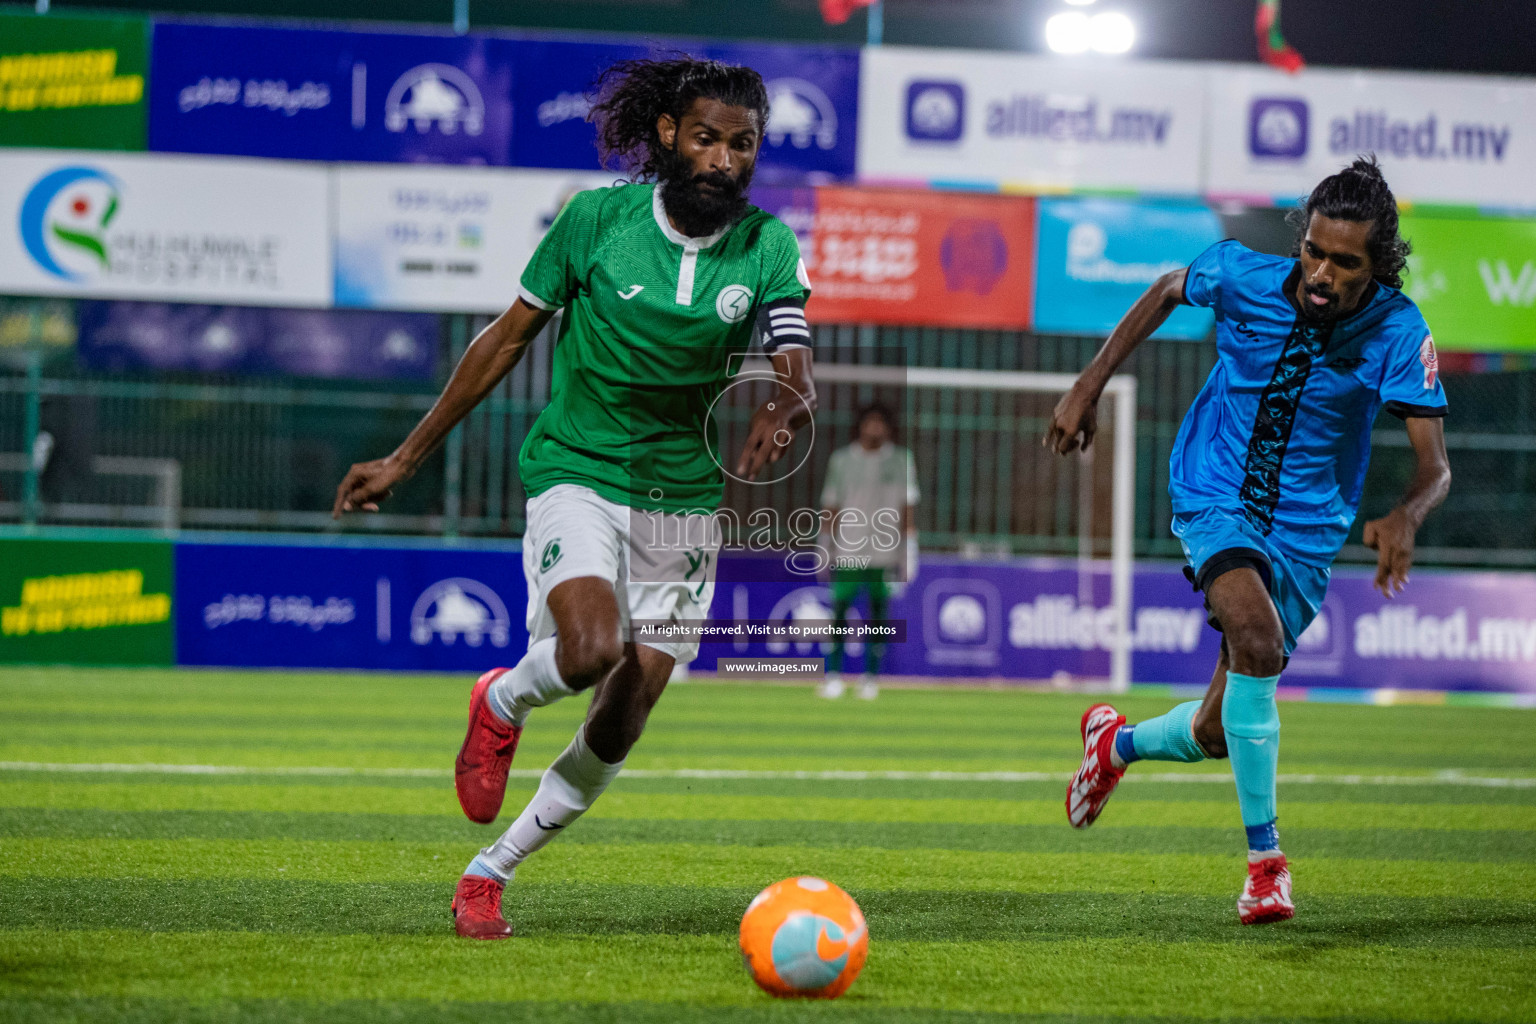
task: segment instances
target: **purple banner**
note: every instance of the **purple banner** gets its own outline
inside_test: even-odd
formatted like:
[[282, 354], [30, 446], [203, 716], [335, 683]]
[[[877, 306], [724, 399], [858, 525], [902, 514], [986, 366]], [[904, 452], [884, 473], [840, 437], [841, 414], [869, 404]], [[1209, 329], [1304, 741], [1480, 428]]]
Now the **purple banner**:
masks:
[[[1371, 689], [1472, 690], [1536, 693], [1536, 574], [1416, 571], [1410, 590], [1389, 603], [1371, 588], [1372, 572], [1362, 568], [1336, 568], [1324, 608], [1294, 652], [1283, 683], [1292, 687]], [[892, 675], [1033, 680], [1107, 677], [1116, 621], [1110, 604], [1108, 571], [1079, 573], [1075, 561], [1042, 559], [986, 564], [929, 556], [915, 581], [894, 601], [886, 617], [907, 620], [907, 641], [888, 648], [881, 670]], [[1142, 564], [1135, 569], [1132, 616], [1132, 675], [1134, 682], [1202, 685], [1209, 680], [1219, 649], [1219, 634], [1206, 624], [1202, 600], [1174, 564]], [[713, 614], [718, 619], [812, 620], [830, 618], [830, 590], [825, 584], [792, 580], [775, 559], [726, 558], [721, 564]], [[703, 644], [696, 668], [709, 671], [719, 657], [816, 656], [830, 652], [830, 644], [740, 641]], [[863, 669], [862, 646], [850, 644], [850, 672]]]
[[141, 369], [287, 375], [378, 380], [430, 380], [434, 375], [439, 323], [436, 314], [329, 310], [299, 310], [117, 301], [82, 301], [78, 306], [79, 356], [84, 365], [99, 370]]
[[420, 546], [241, 544], [182, 542], [175, 546], [177, 664], [374, 669], [479, 673], [496, 665], [515, 665], [527, 646], [524, 618], [526, 592], [519, 551], [493, 548], [453, 549], [424, 542]]
[[154, 151], [249, 155], [300, 159], [502, 165], [511, 163], [513, 70], [517, 43], [486, 37], [378, 33], [161, 22], [154, 27], [149, 103], [149, 148]]

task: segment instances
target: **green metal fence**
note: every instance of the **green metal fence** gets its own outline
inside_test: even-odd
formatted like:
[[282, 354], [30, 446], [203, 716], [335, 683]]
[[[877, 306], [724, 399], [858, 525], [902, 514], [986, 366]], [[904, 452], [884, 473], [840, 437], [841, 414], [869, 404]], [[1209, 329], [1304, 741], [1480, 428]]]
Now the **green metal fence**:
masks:
[[[339, 527], [328, 518], [335, 485], [350, 463], [386, 454], [430, 406], [451, 364], [486, 318], [444, 316], [441, 361], [436, 383], [391, 388], [332, 381], [261, 380], [188, 374], [106, 375], [82, 372], [68, 356], [0, 363], [0, 521], [175, 526], [185, 529], [364, 530], [398, 533], [518, 536], [524, 527], [516, 451], [549, 396], [551, 339], [548, 335], [377, 517], [354, 517]], [[769, 496], [731, 484], [727, 504], [815, 507], [826, 453], [849, 438], [856, 409], [874, 397], [896, 406], [902, 415], [904, 440], [915, 450], [924, 498], [917, 517], [929, 549], [1065, 553], [1077, 551], [1085, 529], [1102, 552], [1108, 536], [1108, 458], [1086, 466], [1047, 459], [1037, 446], [1054, 398], [985, 393], [903, 395], [886, 387], [841, 385], [824, 389], [816, 429], [826, 432], [804, 471]], [[1445, 374], [1453, 411], [1446, 433], [1455, 477], [1451, 498], [1420, 533], [1421, 563], [1536, 566], [1536, 371]], [[995, 331], [823, 326], [816, 329], [817, 361], [1075, 373], [1090, 357], [1100, 339]], [[1213, 344], [1151, 341], [1125, 367], [1139, 382], [1135, 544], [1138, 556], [1177, 557], [1179, 548], [1168, 534], [1167, 461], [1177, 426], [1214, 361]], [[1412, 458], [1401, 423], [1385, 414], [1377, 424], [1362, 520], [1389, 510], [1411, 475]], [[52, 426], [62, 448], [29, 497], [28, 439]], [[722, 444], [728, 451], [739, 441], [751, 408], [737, 402], [721, 409]], [[174, 515], [167, 512], [171, 483], [179, 492]], [[1363, 548], [1349, 547], [1345, 558], [1369, 557]]]

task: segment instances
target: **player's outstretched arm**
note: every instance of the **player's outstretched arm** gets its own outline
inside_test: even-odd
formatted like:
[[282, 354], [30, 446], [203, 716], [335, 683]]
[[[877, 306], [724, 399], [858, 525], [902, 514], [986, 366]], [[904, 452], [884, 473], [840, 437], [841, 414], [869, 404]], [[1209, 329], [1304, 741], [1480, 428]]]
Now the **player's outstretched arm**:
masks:
[[775, 395], [756, 410], [750, 423], [749, 434], [735, 469], [735, 474], [754, 481], [764, 465], [778, 461], [789, 449], [797, 430], [808, 423], [817, 406], [817, 398], [812, 372], [812, 349], [802, 346], [782, 348], [771, 357], [778, 383]]
[[1124, 315], [1094, 358], [1079, 376], [1075, 385], [1056, 405], [1049, 428], [1042, 442], [1045, 447], [1064, 455], [1080, 448], [1085, 449], [1092, 443], [1097, 427], [1096, 418], [1097, 402], [1110, 377], [1138, 346], [1155, 332], [1183, 300], [1187, 269], [1181, 268], [1160, 276]]
[[1408, 581], [1415, 544], [1416, 531], [1430, 512], [1440, 505], [1448, 494], [1451, 476], [1444, 440], [1443, 419], [1438, 417], [1408, 417], [1405, 423], [1416, 460], [1415, 474], [1403, 499], [1387, 516], [1367, 522], [1363, 529], [1363, 544], [1378, 552], [1378, 567], [1374, 582], [1375, 588], [1389, 600], [1404, 589]]
[[527, 347], [548, 322], [553, 312], [535, 308], [519, 299], [474, 339], [455, 369], [442, 395], [396, 450], [383, 458], [353, 465], [337, 489], [332, 518], [339, 519], [343, 513], [358, 510], [377, 512], [379, 502], [390, 495], [394, 486], [410, 478], [450, 432], [476, 406], [517, 363]]

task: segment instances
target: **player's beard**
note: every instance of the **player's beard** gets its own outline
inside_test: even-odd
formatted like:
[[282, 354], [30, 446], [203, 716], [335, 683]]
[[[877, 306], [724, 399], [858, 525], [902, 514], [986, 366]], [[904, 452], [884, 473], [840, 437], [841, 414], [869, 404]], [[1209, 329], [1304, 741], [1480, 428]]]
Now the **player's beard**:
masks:
[[[659, 186], [664, 209], [686, 236], [705, 237], [713, 234], [742, 216], [748, 204], [748, 191], [752, 176], [752, 168], [748, 167], [735, 178], [721, 173], [695, 174], [691, 165], [674, 149], [662, 150]], [[714, 189], [700, 188], [702, 183], [713, 185]]]

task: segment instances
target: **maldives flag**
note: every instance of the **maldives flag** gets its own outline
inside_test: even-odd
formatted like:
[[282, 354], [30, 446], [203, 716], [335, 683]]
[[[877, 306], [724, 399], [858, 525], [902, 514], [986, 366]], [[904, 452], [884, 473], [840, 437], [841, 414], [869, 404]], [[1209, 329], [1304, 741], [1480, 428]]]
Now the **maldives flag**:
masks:
[[[1305, 61], [1296, 49], [1285, 42], [1279, 26], [1280, 0], [1259, 0], [1255, 17], [1255, 31], [1260, 59], [1266, 63], [1290, 73], [1299, 72], [1305, 65]], [[824, 12], [830, 0], [822, 0]]]
[[828, 24], [839, 25], [847, 22], [854, 10], [871, 5], [876, 0], [819, 0], [820, 10], [824, 20]]

